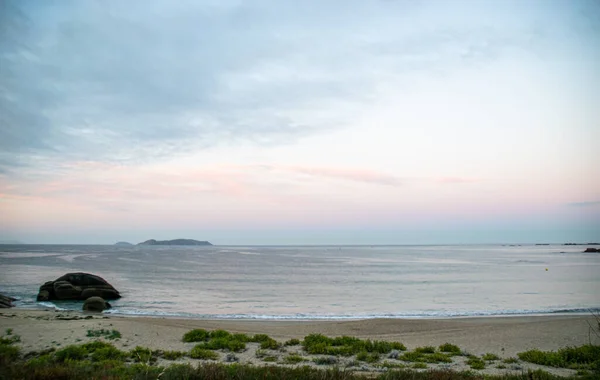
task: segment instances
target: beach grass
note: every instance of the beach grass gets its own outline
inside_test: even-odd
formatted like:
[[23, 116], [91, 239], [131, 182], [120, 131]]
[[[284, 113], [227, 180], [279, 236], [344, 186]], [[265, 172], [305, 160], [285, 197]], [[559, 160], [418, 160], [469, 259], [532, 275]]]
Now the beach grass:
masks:
[[574, 369], [592, 369], [600, 372], [600, 345], [594, 345], [588, 344], [577, 347], [567, 347], [554, 351], [543, 351], [535, 349], [523, 352], [518, 354], [519, 359], [536, 364], [555, 367]]

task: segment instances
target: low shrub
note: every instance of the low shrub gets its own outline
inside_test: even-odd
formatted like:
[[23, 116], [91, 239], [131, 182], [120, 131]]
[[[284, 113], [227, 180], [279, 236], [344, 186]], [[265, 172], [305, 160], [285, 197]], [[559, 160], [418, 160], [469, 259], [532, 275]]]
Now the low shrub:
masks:
[[120, 339], [121, 337], [121, 333], [116, 330], [98, 329], [96, 330], [87, 330], [87, 337], [103, 337], [110, 340]]
[[204, 348], [200, 345], [197, 345], [192, 349], [190, 353], [190, 357], [195, 359], [210, 360], [217, 360], [219, 359], [219, 355], [215, 352]]
[[268, 339], [261, 342], [260, 343], [260, 348], [263, 349], [277, 349], [280, 347], [279, 343], [275, 340], [271, 338]]
[[379, 353], [373, 352], [370, 353], [366, 351], [360, 351], [356, 356], [357, 360], [369, 363], [375, 363], [379, 361], [380, 357]]
[[176, 360], [185, 356], [186, 354], [185, 352], [179, 351], [162, 351], [161, 355], [160, 356], [167, 360]]
[[435, 353], [435, 347], [431, 346], [425, 346], [423, 347], [418, 347], [414, 349], [414, 352], [421, 354], [431, 354]]
[[323, 357], [318, 357], [313, 359], [313, 362], [318, 365], [334, 365], [338, 363], [338, 359], [336, 357], [330, 356], [321, 356]]
[[482, 356], [482, 358], [483, 360], [488, 361], [495, 361], [501, 359], [498, 356], [492, 353], [487, 353]]
[[232, 335], [228, 332], [228, 331], [220, 329], [212, 331], [208, 334], [211, 339], [228, 338]]
[[470, 369], [481, 370], [485, 369], [485, 362], [481, 359], [477, 357], [473, 356], [466, 361], [466, 363], [472, 368]]
[[537, 364], [556, 367], [575, 369], [590, 369], [600, 367], [600, 345], [582, 345], [584, 346], [563, 348], [556, 351], [549, 351], [531, 350], [517, 354], [521, 360]]
[[411, 365], [411, 368], [416, 369], [426, 369], [428, 368], [427, 364], [420, 362], [416, 362]]
[[137, 346], [137, 347], [129, 352], [128, 356], [134, 360], [136, 362], [149, 363], [153, 363], [157, 361], [156, 355], [153, 355], [153, 353], [150, 349]]
[[455, 355], [460, 355], [461, 351], [461, 350], [457, 345], [449, 344], [451, 343], [446, 343], [439, 346], [439, 351], [449, 353]]
[[294, 338], [289, 340], [284, 343], [285, 346], [293, 346], [300, 345], [300, 340]]
[[208, 340], [209, 336], [209, 334], [206, 330], [202, 329], [194, 329], [184, 334], [183, 339], [182, 337], [183, 342], [202, 342]]
[[121, 351], [113, 346], [109, 346], [111, 347], [106, 347], [98, 349], [93, 352], [91, 356], [92, 360], [97, 362], [101, 361], [112, 360], [122, 360], [126, 358], [127, 354]]
[[79, 345], [69, 345], [55, 352], [54, 357], [59, 362], [64, 362], [69, 360], [74, 361], [83, 360], [87, 358], [89, 353], [87, 349], [83, 346]]
[[306, 361], [308, 360], [300, 355], [295, 354], [291, 354], [283, 358], [283, 362], [287, 364], [295, 364]]

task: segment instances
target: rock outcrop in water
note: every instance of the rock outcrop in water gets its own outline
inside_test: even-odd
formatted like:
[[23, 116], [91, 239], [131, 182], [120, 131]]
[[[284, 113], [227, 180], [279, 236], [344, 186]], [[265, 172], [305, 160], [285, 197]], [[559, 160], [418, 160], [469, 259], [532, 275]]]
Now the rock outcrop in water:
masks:
[[212, 244], [207, 241], [199, 241], [191, 239], [178, 239], [170, 240], [158, 241], [154, 239], [151, 239], [144, 242], [138, 243], [138, 245], [147, 245], [170, 246], [211, 246]]
[[0, 308], [8, 308], [13, 307], [12, 302], [16, 300], [16, 299], [11, 297], [0, 294]]
[[91, 297], [87, 299], [86, 299], [82, 307], [82, 310], [87, 311], [97, 312], [101, 312], [104, 310], [110, 309], [111, 305], [102, 298], [100, 297]]
[[594, 253], [592, 252], [600, 253], [600, 249], [596, 248], [586, 248], [584, 252], [585, 253]]
[[114, 287], [101, 277], [92, 274], [84, 273], [69, 273], [53, 281], [47, 282], [41, 286], [37, 297], [37, 301], [61, 300], [85, 300], [91, 297], [100, 297], [104, 299], [117, 299], [121, 297], [120, 294]]

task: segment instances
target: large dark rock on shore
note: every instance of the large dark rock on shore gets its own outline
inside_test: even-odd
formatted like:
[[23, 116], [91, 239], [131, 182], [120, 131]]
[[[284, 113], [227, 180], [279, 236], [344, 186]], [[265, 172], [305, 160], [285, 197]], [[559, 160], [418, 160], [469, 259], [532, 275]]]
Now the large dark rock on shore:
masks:
[[120, 293], [110, 284], [102, 278], [93, 274], [83, 273], [69, 273], [55, 280], [47, 282], [41, 286], [37, 297], [37, 301], [63, 300], [84, 300], [90, 297], [96, 296], [105, 299], [117, 299], [121, 297]]
[[0, 294], [0, 308], [8, 308], [13, 307], [12, 302], [16, 300], [16, 299], [11, 297]]
[[600, 253], [600, 249], [596, 248], [586, 248], [584, 252], [585, 253], [591, 253], [593, 252]]

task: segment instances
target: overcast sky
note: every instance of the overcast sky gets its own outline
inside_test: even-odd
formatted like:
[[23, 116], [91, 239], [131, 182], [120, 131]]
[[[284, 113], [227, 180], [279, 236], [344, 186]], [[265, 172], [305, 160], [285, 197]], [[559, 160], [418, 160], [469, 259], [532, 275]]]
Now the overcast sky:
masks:
[[14, 239], [32, 243], [112, 243], [119, 240], [194, 238], [220, 244], [383, 244], [600, 241], [600, 1], [418, 1], [368, 0], [320, 1], [136, 1], [0, 0], [0, 240]]

